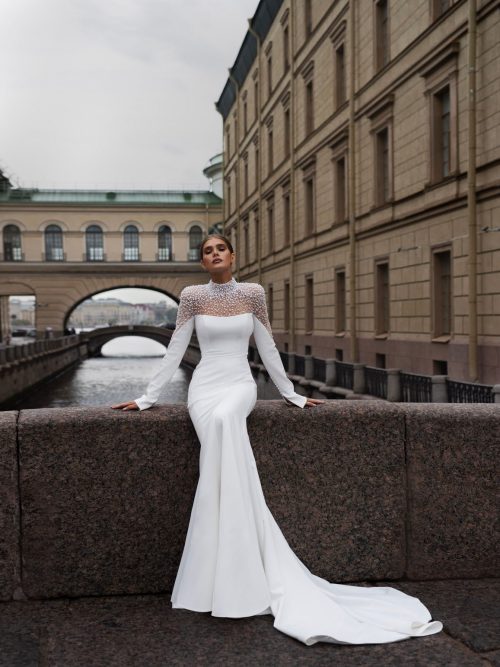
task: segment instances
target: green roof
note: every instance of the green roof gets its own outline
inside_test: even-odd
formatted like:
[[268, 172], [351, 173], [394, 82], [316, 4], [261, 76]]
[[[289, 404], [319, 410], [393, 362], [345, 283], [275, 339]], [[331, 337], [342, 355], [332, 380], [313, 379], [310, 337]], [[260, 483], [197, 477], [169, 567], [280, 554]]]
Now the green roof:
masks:
[[120, 205], [153, 205], [194, 206], [200, 205], [221, 206], [222, 200], [214, 193], [207, 190], [194, 190], [190, 191], [172, 190], [61, 190], [18, 188], [0, 192], [0, 204], [4, 203], [13, 204], [17, 203], [24, 204], [62, 204], [103, 205], [107, 206]]

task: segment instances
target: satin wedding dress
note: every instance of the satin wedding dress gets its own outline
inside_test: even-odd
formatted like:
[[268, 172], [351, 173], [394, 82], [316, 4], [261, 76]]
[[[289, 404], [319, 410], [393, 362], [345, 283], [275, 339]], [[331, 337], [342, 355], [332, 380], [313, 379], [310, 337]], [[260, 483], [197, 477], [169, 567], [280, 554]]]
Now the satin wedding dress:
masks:
[[307, 398], [296, 393], [285, 371], [273, 339], [267, 313], [264, 288], [257, 283], [239, 283], [234, 278], [220, 285], [211, 280], [205, 284], [186, 287], [182, 290], [175, 328], [168, 349], [146, 391], [136, 402], [142, 411], [157, 401], [161, 389], [178, 368], [195, 328], [201, 351], [201, 359], [193, 373], [188, 392], [188, 409], [200, 442], [199, 477], [183, 552], [171, 597], [172, 607], [236, 618], [271, 613], [274, 617], [274, 627], [308, 645], [321, 641], [353, 644], [390, 642], [440, 632], [442, 624], [432, 620], [429, 611], [418, 599], [389, 587], [366, 587], [335, 584], [312, 574], [291, 549], [266, 504], [247, 431], [246, 419], [256, 404], [257, 390], [247, 358], [249, 338], [252, 333], [262, 360], [273, 381], [285, 400], [303, 409]]

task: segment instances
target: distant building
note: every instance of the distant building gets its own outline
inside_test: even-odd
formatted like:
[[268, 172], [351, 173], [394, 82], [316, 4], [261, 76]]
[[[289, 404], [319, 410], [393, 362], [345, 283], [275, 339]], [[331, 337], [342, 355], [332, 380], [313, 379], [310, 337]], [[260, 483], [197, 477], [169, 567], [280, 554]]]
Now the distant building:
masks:
[[[397, 2], [393, 0], [260, 0], [217, 105], [224, 121], [224, 228], [236, 244], [240, 280], [257, 280], [265, 286], [276, 339], [281, 350], [428, 374], [440, 374], [492, 383], [500, 382], [500, 85], [500, 13], [496, 2], [477, 0], [477, 11], [469, 25], [469, 3], [463, 0]], [[478, 37], [475, 63], [467, 63], [471, 29]], [[468, 129], [475, 112], [476, 139]]]

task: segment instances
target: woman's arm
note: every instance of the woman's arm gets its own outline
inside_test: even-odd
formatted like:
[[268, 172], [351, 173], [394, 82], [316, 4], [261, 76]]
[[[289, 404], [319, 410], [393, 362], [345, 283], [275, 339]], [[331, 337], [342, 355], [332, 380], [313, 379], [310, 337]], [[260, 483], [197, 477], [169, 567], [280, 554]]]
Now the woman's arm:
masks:
[[179, 366], [192, 336], [194, 328], [194, 306], [192, 302], [192, 298], [189, 294], [189, 288], [184, 288], [181, 293], [180, 298], [176, 321], [176, 326], [169, 343], [166, 353], [161, 361], [158, 369], [151, 379], [144, 394], [139, 398], [134, 401], [141, 410], [149, 408], [156, 402], [163, 387], [171, 378]]
[[265, 291], [262, 286], [255, 284], [256, 291], [253, 312], [254, 329], [253, 333], [259, 354], [273, 382], [285, 400], [303, 409], [308, 399], [305, 397], [295, 392], [293, 384], [286, 374], [280, 355], [273, 338], [267, 310]]

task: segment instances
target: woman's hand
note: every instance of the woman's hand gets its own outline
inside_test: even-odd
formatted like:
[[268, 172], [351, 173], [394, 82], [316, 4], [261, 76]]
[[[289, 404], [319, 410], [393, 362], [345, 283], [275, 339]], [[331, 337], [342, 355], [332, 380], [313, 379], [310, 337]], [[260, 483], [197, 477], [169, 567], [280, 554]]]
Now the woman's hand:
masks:
[[130, 410], [139, 410], [139, 407], [135, 401], [129, 401], [131, 402], [126, 402], [118, 404], [117, 404], [110, 406], [114, 409], [121, 409], [125, 411]]
[[313, 407], [313, 406], [321, 404], [325, 402], [325, 400], [320, 399], [308, 398], [304, 406], [305, 407]]

